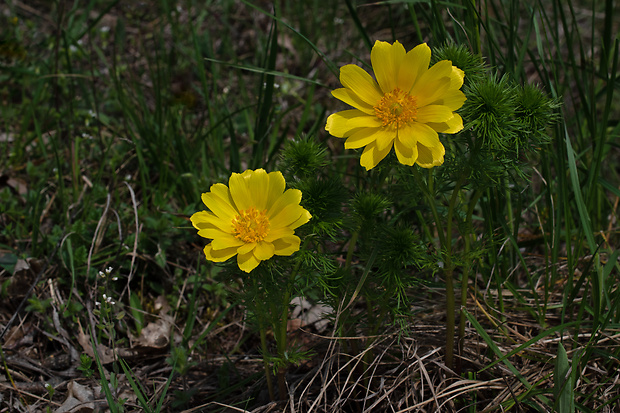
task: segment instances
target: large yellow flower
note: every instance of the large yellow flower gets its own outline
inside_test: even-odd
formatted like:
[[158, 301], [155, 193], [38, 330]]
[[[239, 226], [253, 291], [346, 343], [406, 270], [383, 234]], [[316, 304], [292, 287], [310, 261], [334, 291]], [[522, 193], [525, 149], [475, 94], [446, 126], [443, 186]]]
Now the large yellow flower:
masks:
[[300, 205], [302, 194], [298, 189], [285, 189], [285, 181], [280, 171], [268, 173], [261, 168], [254, 171], [248, 170], [240, 174], [233, 173], [229, 181], [229, 187], [220, 183], [212, 185], [209, 192], [202, 194], [202, 200], [210, 211], [201, 211], [191, 215], [191, 222], [198, 231], [198, 235], [213, 240], [203, 249], [207, 259], [216, 262], [223, 262], [236, 255], [239, 268], [248, 273], [258, 266], [261, 261], [269, 259], [274, 255], [288, 256], [299, 250], [300, 238], [293, 233], [295, 229], [309, 221], [311, 214]]
[[426, 168], [443, 164], [445, 150], [438, 137], [438, 133], [456, 133], [463, 128], [462, 118], [454, 112], [461, 107], [466, 99], [460, 89], [463, 83], [464, 73], [447, 60], [441, 61], [429, 68], [431, 52], [427, 44], [422, 44], [407, 52], [397, 40], [394, 44], [377, 41], [371, 50], [371, 61], [376, 81], [365, 71], [356, 65], [344, 65], [340, 71], [340, 81], [344, 87], [332, 91], [332, 96], [356, 108], [332, 114], [327, 119], [326, 130], [335, 137], [346, 138], [345, 149], [351, 149], [365, 147], [360, 160], [361, 165], [368, 170], [376, 166], [390, 151], [393, 145], [399, 161], [407, 165], [417, 164]]

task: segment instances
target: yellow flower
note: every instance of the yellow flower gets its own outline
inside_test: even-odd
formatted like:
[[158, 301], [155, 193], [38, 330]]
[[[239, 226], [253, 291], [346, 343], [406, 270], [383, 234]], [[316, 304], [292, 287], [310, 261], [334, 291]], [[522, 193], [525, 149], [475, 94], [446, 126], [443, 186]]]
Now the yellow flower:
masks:
[[274, 255], [288, 256], [299, 250], [301, 240], [294, 233], [295, 229], [309, 221], [311, 214], [299, 204], [302, 196], [301, 190], [293, 189], [285, 190], [285, 181], [280, 171], [268, 173], [261, 168], [254, 171], [248, 170], [240, 174], [233, 173], [229, 181], [229, 187], [220, 183], [212, 185], [209, 192], [202, 194], [202, 200], [210, 211], [201, 211], [194, 214], [190, 218], [193, 225], [198, 231], [198, 235], [212, 240], [204, 249], [206, 259], [216, 262], [223, 262], [236, 255], [239, 268], [248, 273], [258, 266], [261, 261], [270, 259]]
[[332, 91], [332, 96], [356, 108], [331, 114], [327, 119], [326, 130], [335, 137], [346, 138], [345, 149], [365, 148], [359, 162], [368, 170], [376, 166], [394, 147], [398, 160], [405, 165], [417, 164], [426, 168], [442, 165], [445, 151], [437, 133], [456, 133], [463, 128], [462, 118], [454, 112], [461, 107], [466, 99], [460, 89], [463, 83], [464, 73], [447, 60], [441, 61], [429, 68], [431, 52], [427, 44], [422, 44], [407, 52], [397, 40], [394, 44], [377, 41], [371, 50], [371, 61], [376, 81], [365, 71], [356, 65], [344, 65], [340, 71], [340, 81], [344, 87]]

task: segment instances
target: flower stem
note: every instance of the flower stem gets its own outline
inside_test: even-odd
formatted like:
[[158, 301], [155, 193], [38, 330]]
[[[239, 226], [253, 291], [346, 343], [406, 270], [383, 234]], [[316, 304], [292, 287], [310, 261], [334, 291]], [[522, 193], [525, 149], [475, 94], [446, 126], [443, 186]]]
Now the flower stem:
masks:
[[261, 347], [263, 355], [263, 361], [265, 373], [265, 376], [267, 384], [270, 400], [275, 401], [275, 397], [273, 384], [270, 372], [269, 363], [267, 360], [267, 352], [266, 331], [262, 323], [259, 318], [259, 327], [260, 333]]
[[[444, 275], [445, 273], [446, 291], [446, 344], [445, 363], [448, 368], [452, 368], [454, 364], [454, 350], [455, 328], [455, 304], [454, 281], [454, 265], [452, 261], [452, 229], [453, 217], [461, 187], [465, 182], [468, 173], [462, 173], [456, 183], [452, 191], [452, 195], [449, 202], [446, 229], [446, 245], [444, 245], [445, 264]], [[469, 233], [464, 236], [468, 237]]]
[[[472, 218], [473, 211], [479, 199], [482, 194], [482, 190], [477, 190], [471, 198], [469, 204], [468, 210], [465, 219], [465, 227], [467, 232], [464, 236], [465, 248], [465, 255], [467, 256], [471, 249]], [[467, 297], [468, 283], [471, 266], [464, 266], [461, 283], [461, 309], [465, 307], [467, 302]], [[465, 313], [461, 310], [460, 313], [459, 329], [458, 334], [458, 346], [459, 354], [463, 353], [462, 352], [464, 342], [465, 324], [466, 320]]]
[[[278, 324], [274, 325], [274, 329], [277, 347], [278, 357], [280, 364], [277, 373], [279, 399], [284, 400], [288, 392], [287, 390], [285, 376], [287, 368], [287, 354], [288, 342], [287, 338], [289, 307], [290, 302], [295, 279], [298, 273], [302, 263], [300, 258], [291, 272], [286, 284], [284, 296], [282, 303], [282, 310]], [[299, 251], [304, 251], [309, 242], [309, 238], [306, 238]]]
[[[452, 191], [452, 195], [449, 202], [445, 233], [439, 226], [441, 221], [435, 202], [433, 194], [433, 171], [429, 170], [426, 188], [421, 186], [423, 192], [426, 197], [435, 221], [440, 244], [441, 255], [444, 261], [444, 274], [446, 285], [446, 336], [445, 363], [448, 368], [452, 368], [454, 359], [455, 319], [454, 267], [452, 260], [452, 224], [453, 216], [460, 190], [465, 181], [468, 174], [465, 173], [461, 175]], [[414, 174], [419, 181], [423, 182], [419, 173], [416, 168], [413, 168]]]

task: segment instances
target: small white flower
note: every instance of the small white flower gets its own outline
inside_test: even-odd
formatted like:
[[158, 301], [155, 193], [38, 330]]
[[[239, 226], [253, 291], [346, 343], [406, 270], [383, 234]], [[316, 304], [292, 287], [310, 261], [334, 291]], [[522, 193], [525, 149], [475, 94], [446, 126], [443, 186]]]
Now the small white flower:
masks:
[[104, 278], [105, 278], [105, 274], [101, 271], [98, 272], [99, 277]]
[[115, 303], [116, 302], [112, 299], [113, 298], [108, 296], [104, 293], [102, 296], [103, 300], [107, 303], [111, 305], [114, 305]]
[[444, 268], [444, 263], [441, 261], [440, 260], [437, 264], [439, 268]]
[[108, 26], [103, 26], [100, 28], [100, 32], [102, 33], [106, 33], [110, 31], [110, 27]]
[[106, 268], [105, 273], [109, 275], [113, 270], [114, 269], [110, 266], [111, 267]]

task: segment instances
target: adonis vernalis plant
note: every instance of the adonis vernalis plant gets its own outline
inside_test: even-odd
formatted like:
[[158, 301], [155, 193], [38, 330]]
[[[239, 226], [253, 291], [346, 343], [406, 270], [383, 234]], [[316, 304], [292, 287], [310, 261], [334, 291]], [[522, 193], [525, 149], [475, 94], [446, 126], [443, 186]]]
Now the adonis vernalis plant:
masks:
[[311, 214], [300, 205], [302, 194], [298, 189], [285, 189], [285, 180], [280, 171], [268, 173], [261, 168], [232, 174], [229, 181], [229, 186], [219, 183], [212, 185], [209, 192], [202, 194], [202, 201], [211, 210], [197, 212], [191, 216], [191, 222], [198, 231], [198, 235], [212, 240], [204, 249], [206, 259], [216, 262], [223, 262], [236, 255], [239, 268], [248, 273], [256, 268], [262, 261], [270, 259], [273, 255], [288, 256], [300, 249], [300, 238], [293, 233], [295, 229], [309, 221]]
[[463, 120], [455, 111], [461, 107], [466, 99], [460, 89], [463, 84], [464, 72], [447, 60], [443, 60], [430, 67], [431, 51], [427, 44], [422, 44], [407, 52], [399, 41], [392, 43], [377, 41], [371, 50], [371, 61], [376, 81], [365, 71], [353, 64], [343, 66], [340, 71], [340, 81], [344, 87], [331, 91], [334, 97], [355, 108], [331, 114], [327, 119], [326, 130], [335, 137], [346, 138], [345, 149], [365, 148], [359, 162], [368, 170], [373, 168], [394, 148], [398, 159], [402, 164], [411, 165], [415, 163], [424, 168], [429, 168], [443, 164], [445, 150], [437, 133], [456, 133], [463, 129]]

